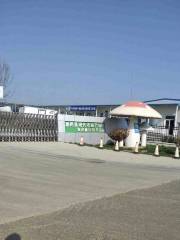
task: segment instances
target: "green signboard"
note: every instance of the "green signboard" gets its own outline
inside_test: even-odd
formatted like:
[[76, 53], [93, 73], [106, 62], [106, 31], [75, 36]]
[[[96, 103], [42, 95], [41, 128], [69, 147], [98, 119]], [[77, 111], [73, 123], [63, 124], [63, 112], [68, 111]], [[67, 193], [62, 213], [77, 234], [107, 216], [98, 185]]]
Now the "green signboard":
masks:
[[103, 123], [89, 122], [84, 122], [70, 121], [66, 121], [65, 124], [65, 132], [70, 133], [103, 133], [104, 131], [104, 127]]

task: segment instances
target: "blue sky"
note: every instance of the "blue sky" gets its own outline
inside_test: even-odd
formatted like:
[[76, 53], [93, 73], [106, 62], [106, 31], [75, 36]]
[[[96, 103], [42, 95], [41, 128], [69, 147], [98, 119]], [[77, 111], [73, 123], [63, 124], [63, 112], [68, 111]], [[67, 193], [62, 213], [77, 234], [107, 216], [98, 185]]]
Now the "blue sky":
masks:
[[176, 0], [91, 0], [32, 0], [28, 1], [22, 0], [1, 0], [0, 13], [0, 57], [10, 64], [14, 79], [11, 88], [15, 93], [8, 100], [12, 101], [33, 104], [117, 104], [131, 99], [136, 100], [143, 100], [164, 97], [180, 98], [180, 1]]

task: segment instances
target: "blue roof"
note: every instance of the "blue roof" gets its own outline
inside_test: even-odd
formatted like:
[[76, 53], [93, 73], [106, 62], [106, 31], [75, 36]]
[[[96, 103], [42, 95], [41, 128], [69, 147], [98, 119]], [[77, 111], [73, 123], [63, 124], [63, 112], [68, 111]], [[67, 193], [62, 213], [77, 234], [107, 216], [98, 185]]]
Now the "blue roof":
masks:
[[180, 103], [180, 99], [172, 98], [158, 98], [160, 99], [155, 99], [143, 101], [146, 103], [151, 104], [155, 103], [153, 104], [170, 104], [179, 105]]

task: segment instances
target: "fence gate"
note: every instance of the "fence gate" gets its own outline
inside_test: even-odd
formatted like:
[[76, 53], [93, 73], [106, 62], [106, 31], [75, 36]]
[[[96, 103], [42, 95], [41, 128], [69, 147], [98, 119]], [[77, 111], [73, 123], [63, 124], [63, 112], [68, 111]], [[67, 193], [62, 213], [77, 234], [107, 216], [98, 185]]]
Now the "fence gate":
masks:
[[170, 130], [170, 129], [165, 126], [156, 126], [155, 128], [154, 126], [152, 131], [148, 131], [147, 138], [148, 141], [151, 142], [173, 143], [178, 144], [176, 143], [180, 141], [180, 129], [179, 127], [175, 127]]
[[48, 116], [44, 115], [15, 113], [4, 112], [0, 112], [0, 141], [57, 141], [57, 116]]

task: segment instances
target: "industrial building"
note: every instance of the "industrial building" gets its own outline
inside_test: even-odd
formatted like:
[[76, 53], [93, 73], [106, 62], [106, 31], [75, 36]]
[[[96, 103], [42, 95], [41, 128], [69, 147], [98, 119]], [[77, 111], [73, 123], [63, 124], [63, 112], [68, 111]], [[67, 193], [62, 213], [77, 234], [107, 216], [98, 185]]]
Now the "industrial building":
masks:
[[[155, 126], [163, 126], [168, 129], [169, 129], [170, 133], [174, 127], [180, 127], [180, 99], [174, 99], [165, 98], [161, 99], [157, 99], [145, 101], [145, 102], [151, 106], [161, 114], [163, 118], [159, 120], [150, 119], [150, 125]], [[46, 107], [57, 110], [59, 113], [71, 115], [77, 115], [105, 117], [109, 116], [110, 111], [122, 104], [115, 104], [113, 105], [70, 105], [72, 106], [66, 105], [62, 105], [46, 106]]]
[[[155, 126], [162, 126], [169, 130], [169, 134], [171, 135], [173, 131], [174, 128], [180, 127], [180, 99], [175, 99], [163, 98], [161, 99], [157, 99], [145, 101], [143, 101], [147, 103], [151, 106], [161, 114], [163, 118], [159, 120], [156, 120], [152, 119], [149, 121], [150, 125]], [[70, 115], [89, 116], [105, 117], [109, 116], [110, 111], [122, 104], [105, 105], [101, 104], [103, 105], [48, 105], [44, 106], [36, 105], [27, 105], [29, 106], [47, 109], [53, 109], [57, 111], [58, 113]], [[1, 103], [1, 106], [11, 106], [12, 111], [14, 112], [18, 112], [20, 108], [24, 107], [26, 105], [21, 104], [7, 103]]]

